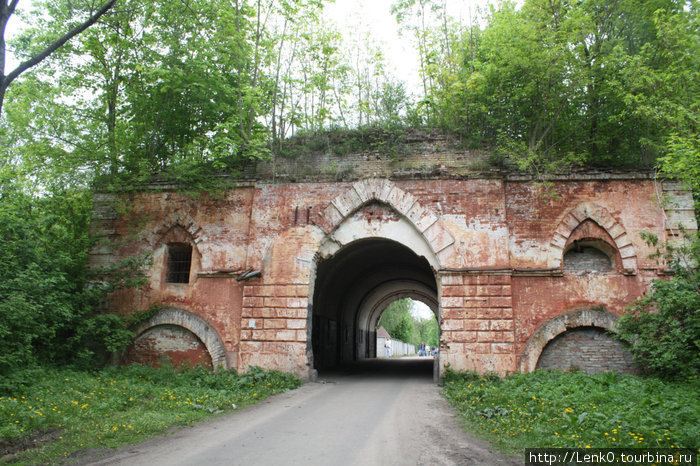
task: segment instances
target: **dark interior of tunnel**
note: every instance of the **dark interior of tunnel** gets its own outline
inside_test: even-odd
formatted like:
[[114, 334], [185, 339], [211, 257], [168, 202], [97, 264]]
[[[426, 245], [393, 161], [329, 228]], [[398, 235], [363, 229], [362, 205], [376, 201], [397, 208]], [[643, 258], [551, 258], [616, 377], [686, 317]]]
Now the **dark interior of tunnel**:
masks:
[[417, 255], [410, 249], [397, 242], [383, 239], [366, 239], [352, 243], [318, 264], [312, 308], [311, 339], [315, 369], [322, 370], [334, 368], [349, 362], [376, 357], [376, 326], [383, 304], [402, 297], [417, 297], [424, 301], [437, 303], [437, 286], [434, 272], [425, 258]]

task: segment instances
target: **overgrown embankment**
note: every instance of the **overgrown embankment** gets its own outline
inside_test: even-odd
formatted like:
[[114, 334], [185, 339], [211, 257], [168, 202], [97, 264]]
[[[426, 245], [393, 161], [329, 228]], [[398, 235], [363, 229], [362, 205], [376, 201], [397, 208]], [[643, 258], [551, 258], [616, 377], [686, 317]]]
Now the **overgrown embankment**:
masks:
[[168, 368], [156, 369], [134, 365], [128, 367], [108, 368], [91, 373], [66, 369], [37, 369], [17, 372], [0, 383], [0, 462], [54, 462], [57, 458], [81, 456], [81, 452], [135, 443], [162, 433], [172, 426], [184, 425], [253, 404], [274, 394], [294, 389], [301, 385], [301, 381], [290, 374], [253, 368], [247, 373], [239, 375], [232, 371], [210, 372], [200, 368], [178, 371]]
[[606, 373], [590, 375], [579, 372], [569, 373], [546, 371], [538, 371], [528, 374], [515, 374], [502, 379], [495, 376], [483, 377], [473, 373], [459, 374], [449, 371], [444, 380], [444, 394], [450, 403], [458, 410], [468, 429], [481, 434], [503, 450], [520, 453], [526, 448], [568, 447], [573, 448], [689, 448], [697, 451], [700, 447], [700, 380], [667, 382], [659, 379]]

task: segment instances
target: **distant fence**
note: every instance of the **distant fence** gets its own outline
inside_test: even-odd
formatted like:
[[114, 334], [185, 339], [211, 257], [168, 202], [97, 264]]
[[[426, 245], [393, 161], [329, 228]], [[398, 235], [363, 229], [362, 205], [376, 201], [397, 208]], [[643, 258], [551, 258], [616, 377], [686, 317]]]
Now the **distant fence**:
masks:
[[[390, 339], [391, 352], [391, 356], [398, 356], [415, 355], [416, 353], [415, 345], [394, 339]], [[377, 337], [377, 358], [386, 358], [386, 347], [385, 349], [386, 337]]]

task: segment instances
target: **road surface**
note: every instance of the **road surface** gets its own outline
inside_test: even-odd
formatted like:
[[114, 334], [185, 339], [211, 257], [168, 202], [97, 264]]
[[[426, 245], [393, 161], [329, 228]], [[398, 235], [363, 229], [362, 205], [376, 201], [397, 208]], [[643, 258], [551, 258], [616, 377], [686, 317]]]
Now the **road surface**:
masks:
[[320, 375], [317, 383], [308, 383], [294, 391], [278, 395], [256, 405], [196, 426], [181, 428], [166, 436], [114, 451], [110, 456], [83, 458], [83, 464], [118, 465], [331, 465], [516, 465], [519, 461], [491, 451], [486, 443], [472, 438], [463, 432], [453, 411], [439, 394], [439, 389], [432, 381], [432, 358], [404, 358], [389, 360], [374, 360], [358, 363], [343, 371]]

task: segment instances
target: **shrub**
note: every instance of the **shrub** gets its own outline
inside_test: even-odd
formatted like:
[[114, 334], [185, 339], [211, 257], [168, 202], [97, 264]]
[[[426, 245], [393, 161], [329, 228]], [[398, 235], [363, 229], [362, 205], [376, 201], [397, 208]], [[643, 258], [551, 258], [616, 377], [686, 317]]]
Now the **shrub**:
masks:
[[[689, 247], [679, 250], [669, 250], [674, 276], [667, 280], [655, 280], [648, 294], [631, 305], [630, 311], [622, 316], [617, 325], [617, 338], [629, 344], [632, 354], [649, 372], [665, 377], [685, 377], [700, 374], [700, 274], [697, 267], [700, 256], [700, 243], [696, 237]], [[655, 247], [659, 240], [648, 234], [646, 239]]]

